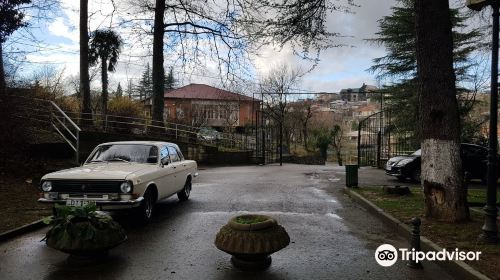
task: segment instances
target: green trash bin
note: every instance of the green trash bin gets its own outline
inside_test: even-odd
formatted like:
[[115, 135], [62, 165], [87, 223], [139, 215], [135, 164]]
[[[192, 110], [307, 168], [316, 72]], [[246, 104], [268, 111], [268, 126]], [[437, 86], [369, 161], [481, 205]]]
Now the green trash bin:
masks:
[[346, 186], [349, 187], [357, 187], [358, 185], [358, 165], [345, 165], [346, 173]]

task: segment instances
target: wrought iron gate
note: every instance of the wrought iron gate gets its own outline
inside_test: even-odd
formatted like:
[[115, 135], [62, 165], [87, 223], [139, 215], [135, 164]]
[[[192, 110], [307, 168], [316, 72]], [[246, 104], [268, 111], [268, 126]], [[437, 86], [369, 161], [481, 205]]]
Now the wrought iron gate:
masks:
[[358, 129], [358, 166], [375, 166], [381, 168], [389, 158], [400, 155], [406, 155], [414, 151], [419, 148], [414, 136], [412, 132], [402, 131], [395, 126], [391, 121], [391, 115], [390, 111], [382, 111], [371, 115], [359, 122]]

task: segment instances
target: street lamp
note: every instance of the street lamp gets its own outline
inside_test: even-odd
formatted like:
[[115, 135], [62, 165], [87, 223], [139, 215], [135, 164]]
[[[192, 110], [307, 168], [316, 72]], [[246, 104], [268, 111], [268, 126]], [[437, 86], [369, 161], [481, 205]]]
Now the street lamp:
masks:
[[489, 131], [489, 142], [487, 170], [487, 201], [484, 209], [485, 213], [484, 224], [482, 228], [482, 233], [479, 238], [482, 242], [492, 244], [497, 244], [499, 240], [497, 222], [498, 210], [496, 206], [496, 158], [498, 141], [497, 137], [498, 105], [498, 68], [499, 46], [499, 4], [500, 0], [467, 0], [467, 6], [471, 9], [478, 11], [489, 5], [492, 7], [493, 11], [492, 53], [491, 72], [490, 112]]

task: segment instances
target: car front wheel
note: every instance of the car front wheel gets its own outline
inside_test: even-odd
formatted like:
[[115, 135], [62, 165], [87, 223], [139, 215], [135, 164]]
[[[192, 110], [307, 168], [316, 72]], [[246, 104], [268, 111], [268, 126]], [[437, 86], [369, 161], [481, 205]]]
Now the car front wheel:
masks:
[[189, 177], [186, 181], [186, 182], [183, 189], [179, 192], [177, 194], [179, 200], [181, 201], [185, 201], [189, 198], [192, 187], [191, 179]]
[[152, 192], [149, 190], [147, 190], [144, 195], [144, 199], [138, 209], [138, 213], [139, 219], [141, 223], [145, 224], [149, 223], [152, 217], [154, 204], [154, 198]]

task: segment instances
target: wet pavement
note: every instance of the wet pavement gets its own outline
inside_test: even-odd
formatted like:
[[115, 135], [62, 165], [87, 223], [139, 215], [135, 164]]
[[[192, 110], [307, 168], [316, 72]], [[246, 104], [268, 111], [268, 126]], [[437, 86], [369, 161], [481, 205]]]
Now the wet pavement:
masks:
[[[426, 262], [424, 270], [412, 270], [400, 261], [390, 268], [379, 267], [374, 258], [375, 249], [384, 242], [400, 247], [407, 247], [406, 243], [367, 211], [351, 201], [343, 192], [344, 168], [336, 166], [309, 166], [288, 164], [282, 167], [277, 166], [220, 167], [200, 170], [200, 175], [194, 185], [190, 200], [181, 204], [175, 196], [159, 203], [152, 223], [145, 227], [134, 226], [127, 214], [117, 217], [127, 230], [128, 241], [111, 251], [106, 259], [98, 260], [87, 260], [77, 259], [47, 247], [41, 240], [48, 228], [39, 230], [0, 244], [0, 279], [317, 279], [452, 279], [433, 264]], [[270, 268], [263, 272], [241, 272], [231, 266], [229, 255], [218, 250], [213, 244], [216, 233], [232, 216], [247, 212], [267, 214], [276, 218], [288, 231], [292, 242], [288, 247], [272, 255], [273, 262]], [[360, 179], [362, 183], [367, 172], [360, 172]]]

